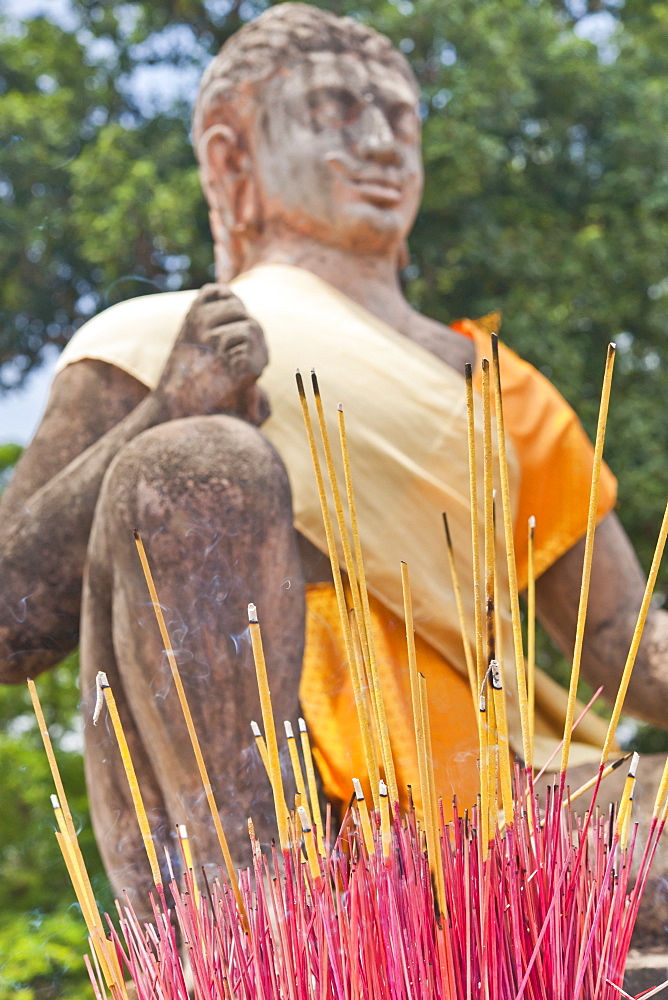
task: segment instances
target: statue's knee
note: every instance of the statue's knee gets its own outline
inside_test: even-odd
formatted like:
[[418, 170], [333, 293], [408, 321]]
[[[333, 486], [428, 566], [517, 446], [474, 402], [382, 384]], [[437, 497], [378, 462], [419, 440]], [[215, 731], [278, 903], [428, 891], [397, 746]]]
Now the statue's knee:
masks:
[[280, 458], [266, 438], [253, 426], [236, 418], [224, 416], [207, 416], [173, 421], [149, 429], [125, 445], [110, 467], [101, 492], [99, 504], [101, 511], [112, 509], [116, 519], [120, 516], [127, 527], [151, 530], [176, 518], [191, 517], [216, 524], [222, 519], [233, 520], [238, 528], [256, 526], [261, 522], [275, 522], [282, 517], [291, 519], [291, 500], [287, 474]]

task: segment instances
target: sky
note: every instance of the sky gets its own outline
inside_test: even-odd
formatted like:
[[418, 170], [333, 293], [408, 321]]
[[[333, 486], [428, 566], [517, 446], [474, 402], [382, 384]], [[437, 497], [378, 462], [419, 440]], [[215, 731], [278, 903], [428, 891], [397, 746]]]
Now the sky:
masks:
[[13, 390], [0, 397], [0, 444], [8, 443], [27, 444], [32, 437], [43, 412], [58, 353], [56, 349], [46, 354], [44, 363], [28, 377], [26, 385], [20, 389]]

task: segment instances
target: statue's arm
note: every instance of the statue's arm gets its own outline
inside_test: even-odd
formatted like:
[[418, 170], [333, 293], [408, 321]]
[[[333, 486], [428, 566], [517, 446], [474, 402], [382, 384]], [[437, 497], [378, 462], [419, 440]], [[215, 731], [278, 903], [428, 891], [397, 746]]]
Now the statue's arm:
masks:
[[34, 493], [133, 410], [148, 393], [148, 389], [134, 377], [109, 364], [94, 360], [81, 360], [63, 369], [54, 379], [43, 417], [31, 442], [21, 457], [0, 502], [0, 513], [4, 522], [14, 517]]
[[[593, 686], [604, 685], [604, 695], [610, 700], [614, 699], [630, 645], [645, 587], [645, 579], [632, 546], [616, 515], [611, 512], [601, 522], [596, 531], [582, 661], [582, 673]], [[664, 728], [668, 727], [668, 611], [651, 607], [624, 707], [652, 724]], [[581, 584], [584, 544], [582, 539], [538, 579], [536, 586], [536, 608], [540, 619], [565, 654], [571, 657], [573, 649]]]
[[[192, 414], [232, 413], [259, 424], [266, 414], [265, 402], [255, 383], [268, 359], [260, 327], [246, 316], [240, 301], [220, 286], [205, 286], [187, 315], [158, 387], [148, 394], [105, 433], [85, 448], [86, 431], [76, 419], [76, 430], [68, 425], [71, 408], [65, 399], [51, 407], [34, 447], [29, 449], [15, 487], [7, 502], [7, 515], [0, 520], [0, 682], [18, 683], [52, 666], [77, 644], [82, 584], [89, 535], [102, 480], [113, 459], [127, 442], [154, 425]], [[77, 375], [61, 373], [58, 393]], [[41, 457], [51, 463], [48, 472], [36, 468]], [[59, 430], [68, 439], [61, 448], [57, 438]], [[50, 446], [58, 453], [52, 460], [45, 456]], [[86, 449], [66, 460], [82, 446]], [[100, 403], [93, 398], [89, 400], [93, 407]]]

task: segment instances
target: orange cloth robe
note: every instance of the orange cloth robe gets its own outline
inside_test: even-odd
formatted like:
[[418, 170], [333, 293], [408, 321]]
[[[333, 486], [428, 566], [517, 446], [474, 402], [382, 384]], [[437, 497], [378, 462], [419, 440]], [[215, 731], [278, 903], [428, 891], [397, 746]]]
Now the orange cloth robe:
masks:
[[[528, 519], [532, 515], [538, 518], [533, 550], [536, 577], [585, 534], [593, 451], [576, 416], [548, 380], [506, 347], [500, 345], [505, 428], [520, 462], [520, 483], [514, 540], [519, 588], [526, 587], [528, 567]], [[363, 777], [366, 770], [334, 588], [330, 584], [308, 586], [306, 647], [300, 692], [303, 711], [313, 736], [314, 752], [328, 800], [345, 807], [351, 796], [351, 776]], [[461, 807], [472, 807], [479, 791], [477, 722], [468, 680], [420, 635], [416, 635], [417, 665], [426, 678], [428, 691], [439, 693], [429, 701], [436, 790], [447, 801], [456, 794]], [[406, 805], [406, 787], [411, 784], [418, 808], [417, 767], [404, 622], [371, 596], [371, 610], [374, 641], [400, 795]], [[561, 739], [567, 692], [543, 674], [538, 673], [536, 694], [537, 738]], [[452, 327], [475, 341], [478, 363], [483, 356], [491, 357], [489, 335], [483, 326], [465, 319]], [[596, 716], [588, 715], [578, 727], [577, 740], [599, 750], [607, 728]], [[599, 500], [599, 519], [614, 506], [617, 485], [608, 468], [603, 467]], [[473, 387], [479, 390], [479, 363]]]

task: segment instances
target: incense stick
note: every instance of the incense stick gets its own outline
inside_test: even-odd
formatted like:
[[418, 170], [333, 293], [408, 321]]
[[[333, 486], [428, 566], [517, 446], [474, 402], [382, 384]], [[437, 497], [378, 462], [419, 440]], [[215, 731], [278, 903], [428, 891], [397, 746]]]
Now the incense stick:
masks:
[[[495, 584], [496, 548], [494, 524], [492, 457], [491, 394], [489, 362], [483, 358], [482, 365], [484, 463], [484, 515], [485, 595], [487, 630], [487, 661], [498, 734], [499, 775], [504, 813], [507, 823], [512, 823], [513, 812], [512, 797], [512, 774], [509, 751], [509, 742], [501, 668], [496, 649], [496, 622], [495, 613], [496, 601]], [[496, 802], [491, 803], [496, 812]]]
[[527, 690], [515, 553], [512, 510], [510, 494], [500, 369], [498, 336], [494, 332], [491, 336], [492, 349], [493, 381], [497, 430], [499, 467], [506, 552], [516, 672], [525, 766], [531, 771], [533, 765], [533, 757], [527, 702]]
[[362, 828], [364, 842], [368, 855], [372, 855], [374, 851], [374, 839], [368, 811], [363, 790], [361, 783], [357, 778], [352, 778], [354, 791]]
[[301, 806], [307, 814], [309, 826], [313, 823], [309, 807], [308, 795], [303, 773], [299, 759], [293, 727], [287, 719], [284, 724], [290, 758], [296, 785], [297, 791], [301, 798]]
[[[372, 702], [375, 712], [375, 718], [386, 782], [392, 803], [398, 802], [398, 792], [390, 737], [372, 641], [369, 636], [371, 630], [369, 617], [369, 629], [367, 634], [367, 619], [363, 610], [358, 585], [357, 576], [344, 515], [320, 391], [316, 373], [312, 369], [311, 374], [316, 410], [339, 530], [356, 620], [362, 641], [363, 656], [366, 651], [365, 664], [368, 668], [373, 695]], [[349, 498], [353, 496], [351, 488]]]
[[122, 760], [143, 842], [151, 870], [152, 878], [157, 889], [162, 889], [162, 879], [152, 834], [129, 749], [116, 704], [114, 696], [105, 673], [100, 670], [96, 677], [96, 688], [103, 693]]
[[163, 643], [195, 757], [201, 780], [227, 871], [227, 875], [243, 920], [244, 926], [248, 927], [247, 915], [240, 891], [236, 872], [223, 828], [199, 742], [169, 635], [146, 553], [139, 531], [135, 528], [134, 537], [139, 557]]
[[560, 770], [563, 778], [568, 765], [571, 738], [584, 637], [584, 632], [592, 565], [594, 538], [597, 516], [600, 475], [615, 352], [615, 344], [609, 344], [607, 352], [606, 361], [597, 427], [586, 535], [580, 596], [568, 699], [564, 729], [564, 741], [562, 750]]
[[532, 515], [528, 518], [527, 575], [527, 659], [526, 663], [527, 685], [527, 706], [529, 727], [529, 740], [530, 756], [529, 761], [525, 760], [525, 765], [530, 771], [533, 767], [534, 741], [535, 735], [535, 676], [536, 662], [535, 658], [536, 636], [535, 562], [534, 553], [534, 540], [536, 524], [536, 517]]
[[445, 510], [442, 514], [445, 532], [449, 566], [451, 575], [462, 639], [467, 670], [474, 708], [477, 713], [478, 706], [478, 687], [476, 669], [468, 636], [468, 632], [464, 610], [460, 584], [457, 572], [454, 556], [454, 549]]
[[115, 953], [106, 936], [78, 840], [72, 816], [36, 687], [32, 679], [28, 679], [27, 683], [43, 744], [56, 790], [57, 798], [65, 829], [61, 833], [64, 842], [61, 847], [66, 865], [67, 859], [63, 850], [68, 851], [77, 878], [72, 883], [76, 893], [78, 887], [83, 894], [82, 913], [88, 913], [92, 926], [88, 927], [107, 986], [110, 990], [115, 983], [126, 996], [123, 980]]
[[285, 809], [286, 803], [283, 786], [278, 747], [264, 653], [256, 607], [251, 602], [248, 606], [249, 629], [256, 671], [262, 716], [266, 738], [270, 781], [273, 795], [281, 849], [285, 852], [290, 846], [288, 815]]
[[602, 779], [604, 779], [611, 774], [621, 766], [632, 756], [631, 751], [606, 767], [600, 775], [596, 774], [573, 792], [569, 792], [562, 802], [562, 807], [567, 808], [575, 801], [592, 788]]
[[369, 722], [366, 703], [362, 693], [361, 679], [357, 670], [351, 632], [347, 614], [346, 602], [336, 548], [332, 521], [329, 510], [320, 460], [318, 454], [313, 427], [306, 397], [301, 373], [297, 369], [296, 379], [303, 417], [316, 480], [337, 602], [358, 717], [368, 779], [372, 792], [375, 808], [379, 807], [378, 794], [379, 770]]
[[319, 851], [324, 842], [324, 831], [321, 814], [318, 790], [308, 731], [305, 720], [300, 717], [298, 723], [300, 738], [308, 785], [311, 814], [314, 818], [319, 834]]

